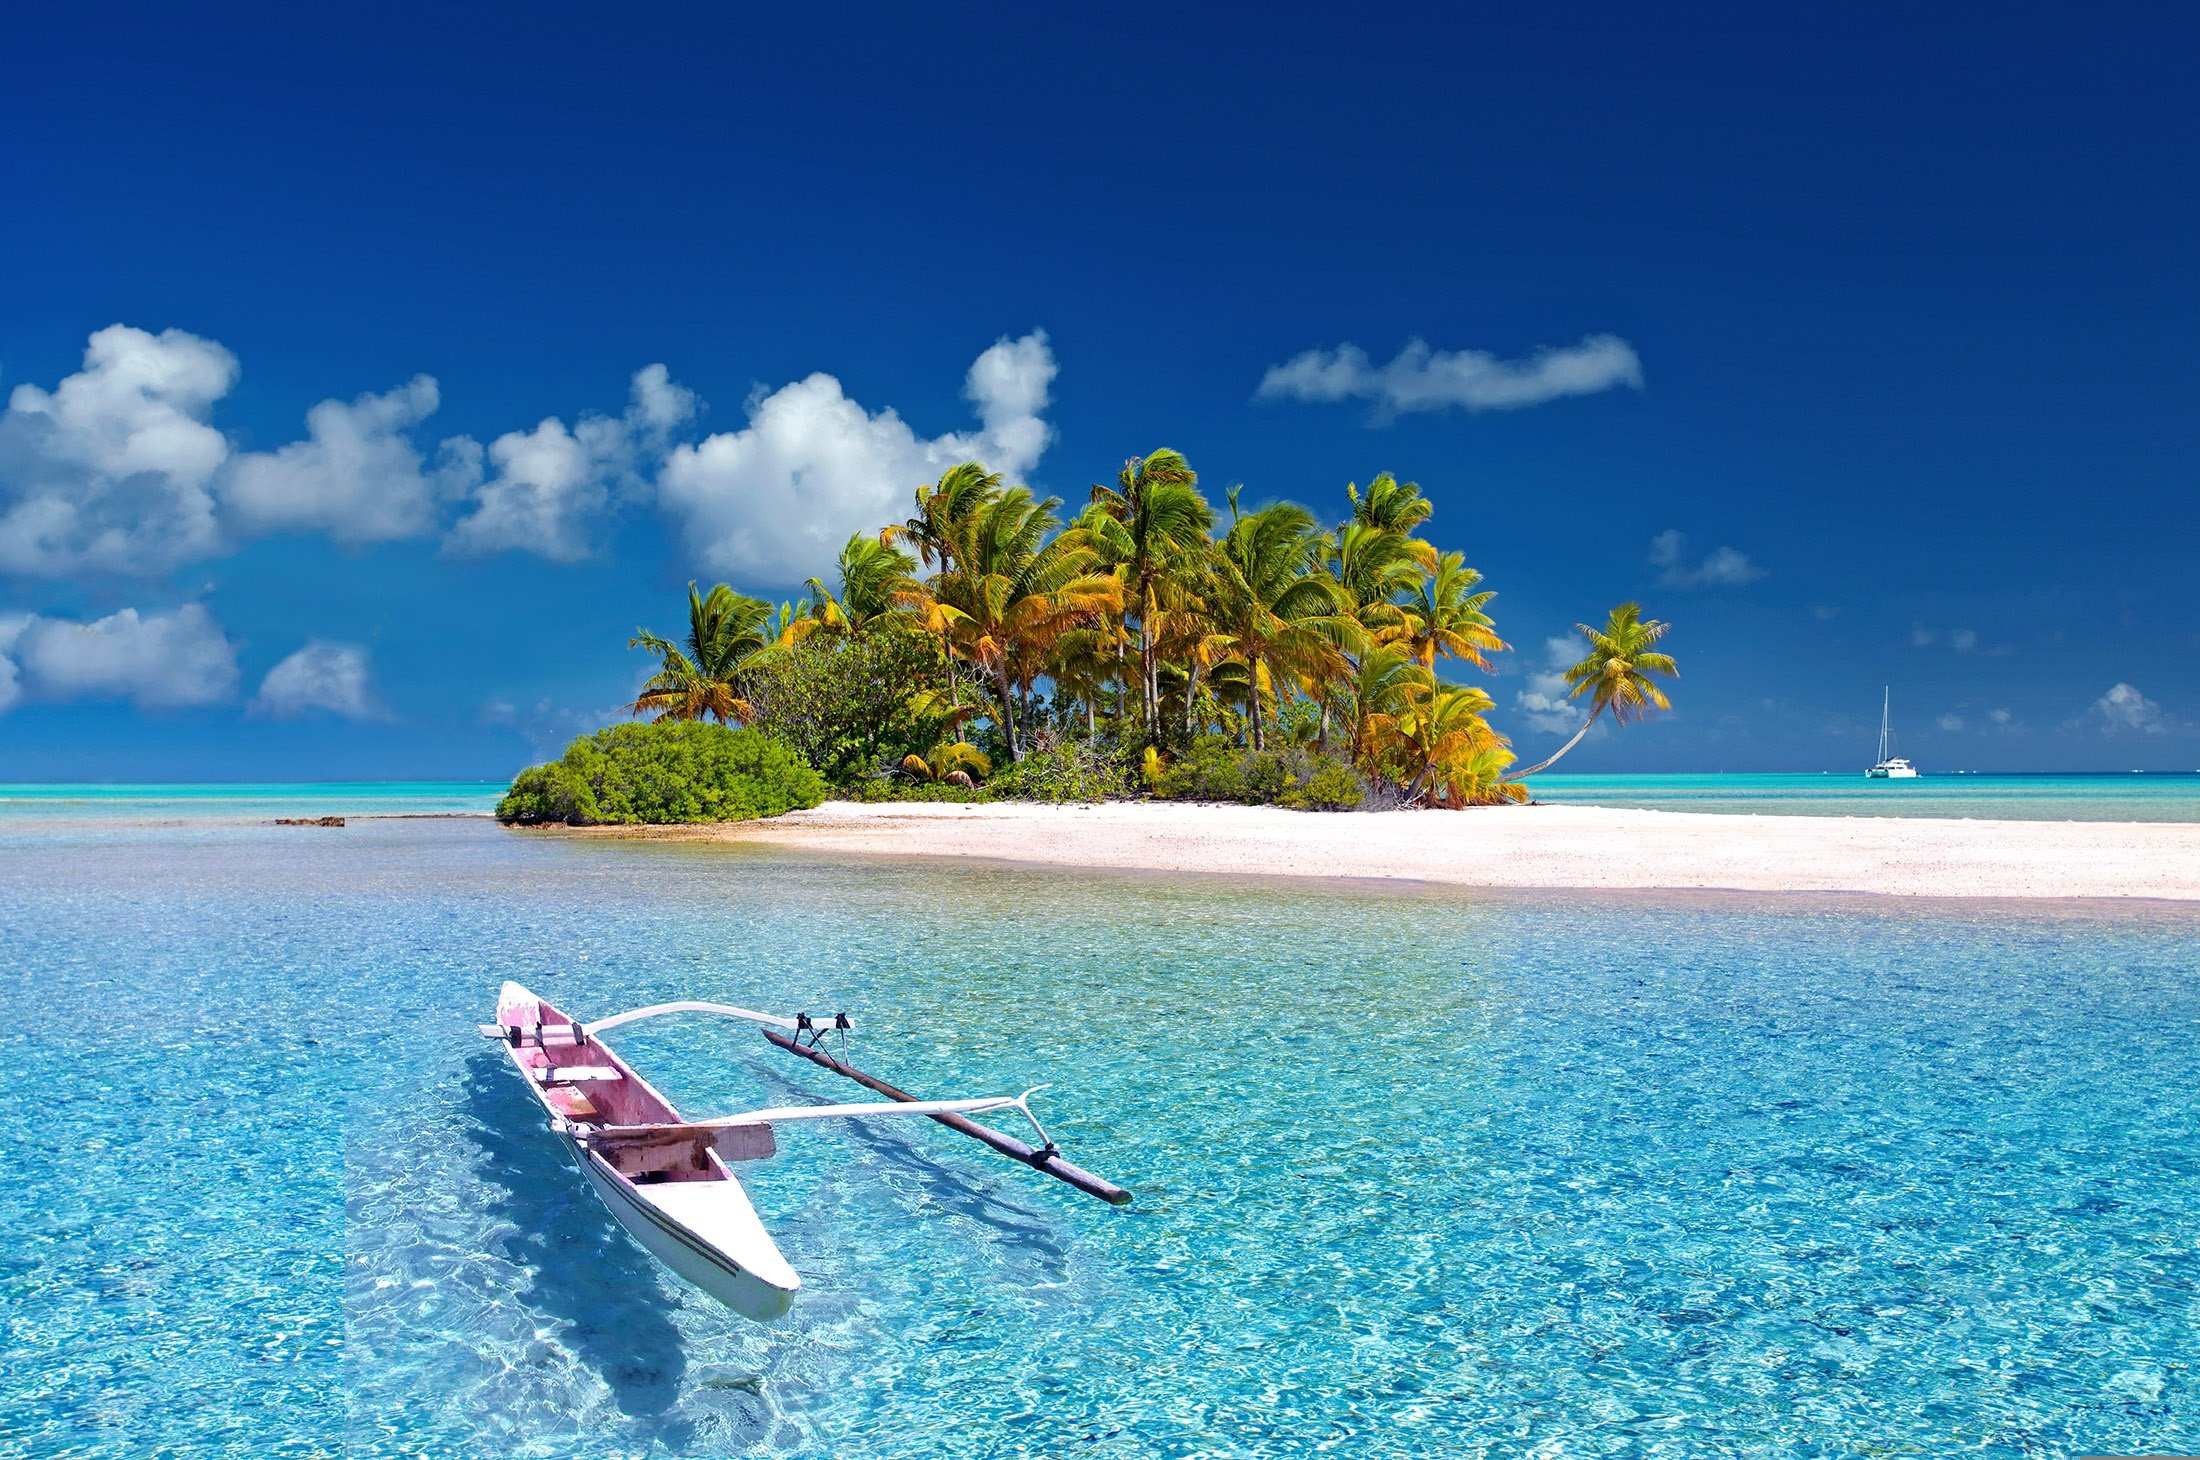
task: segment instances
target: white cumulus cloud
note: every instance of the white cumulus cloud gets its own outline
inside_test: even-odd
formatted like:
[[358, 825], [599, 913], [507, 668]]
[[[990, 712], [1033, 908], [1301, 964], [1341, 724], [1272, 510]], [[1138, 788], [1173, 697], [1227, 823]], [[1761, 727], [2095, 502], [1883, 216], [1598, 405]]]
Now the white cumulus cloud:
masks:
[[11, 655], [15, 642], [30, 621], [29, 615], [0, 615], [0, 714], [4, 714], [20, 698], [21, 692], [19, 672]]
[[1648, 561], [1661, 570], [1658, 581], [1662, 585], [1679, 588], [1741, 586], [1765, 578], [1766, 571], [1737, 549], [1724, 546], [1715, 549], [1700, 561], [1692, 564], [1687, 560], [1685, 535], [1677, 530], [1667, 530], [1652, 539]]
[[218, 343], [173, 328], [158, 334], [118, 324], [92, 334], [80, 369], [51, 388], [18, 385], [0, 416], [0, 573], [55, 578], [89, 574], [153, 577], [229, 550], [241, 540], [277, 532], [320, 532], [344, 544], [360, 545], [432, 534], [457, 499], [467, 503], [448, 543], [459, 551], [527, 550], [562, 560], [586, 556], [593, 520], [619, 492], [642, 494], [673, 433], [696, 414], [696, 399], [659, 363], [636, 373], [622, 416], [583, 415], [570, 429], [558, 418], [499, 437], [487, 451], [466, 435], [422, 445], [420, 429], [441, 403], [437, 382], [424, 374], [386, 392], [322, 401], [307, 414], [305, 437], [264, 451], [238, 453], [210, 417], [240, 376], [237, 359]]
[[570, 430], [559, 417], [546, 418], [530, 431], [512, 431], [499, 437], [487, 448], [493, 475], [475, 490], [471, 512], [456, 523], [446, 543], [450, 550], [466, 554], [526, 550], [557, 561], [576, 561], [591, 552], [590, 532], [619, 490], [639, 487], [643, 466], [663, 453], [671, 432], [693, 417], [698, 406], [693, 393], [672, 381], [666, 366], [654, 363], [632, 377], [628, 410], [620, 417], [585, 415]]
[[127, 608], [88, 623], [36, 616], [18, 620], [12, 632], [12, 656], [24, 682], [21, 690], [42, 699], [128, 698], [144, 709], [211, 704], [230, 697], [239, 678], [234, 646], [203, 606], [193, 603], [164, 614]]
[[1415, 337], [1388, 363], [1377, 367], [1359, 346], [1347, 343], [1333, 350], [1311, 349], [1265, 372], [1257, 398], [1328, 402], [1362, 398], [1375, 404], [1379, 419], [1410, 412], [1463, 408], [1471, 411], [1517, 409], [1572, 395], [1597, 393], [1622, 386], [1640, 389], [1643, 383], [1641, 363], [1631, 345], [1617, 336], [1599, 333], [1569, 347], [1540, 349], [1524, 359], [1506, 360], [1479, 350], [1439, 351]]
[[340, 543], [359, 544], [413, 537], [432, 531], [440, 501], [469, 486], [478, 474], [479, 448], [464, 437], [444, 442], [437, 467], [429, 468], [409, 434], [439, 407], [439, 392], [435, 379], [422, 375], [388, 393], [363, 395], [348, 403], [332, 399], [317, 404], [307, 415], [308, 437], [266, 453], [246, 453], [234, 458], [219, 488], [223, 508], [241, 532], [324, 531]]
[[2171, 728], [2170, 720], [2159, 704], [2128, 683], [2118, 682], [2096, 701], [2088, 713], [2105, 733], [2121, 733], [2168, 734]]
[[211, 483], [230, 451], [226, 439], [208, 421], [213, 405], [235, 384], [239, 364], [220, 344], [172, 328], [156, 335], [117, 323], [90, 335], [81, 368], [49, 391], [28, 383], [15, 387], [0, 418], [0, 571], [53, 578], [85, 572], [128, 574], [157, 573], [218, 550], [221, 541]]
[[964, 460], [978, 460], [1013, 480], [1030, 472], [1054, 435], [1043, 415], [1057, 367], [1043, 330], [1015, 339], [1002, 339], [982, 353], [969, 370], [964, 389], [981, 422], [979, 431], [921, 437], [891, 409], [868, 410], [845, 394], [838, 378], [821, 372], [749, 400], [747, 427], [672, 449], [658, 480], [660, 501], [683, 522], [690, 546], [706, 568], [769, 586], [791, 584], [828, 566], [849, 535], [901, 516], [914, 488]]
[[385, 714], [373, 685], [368, 651], [362, 646], [313, 639], [274, 666], [264, 678], [251, 707], [254, 712], [290, 718], [316, 709], [354, 720], [381, 718]]

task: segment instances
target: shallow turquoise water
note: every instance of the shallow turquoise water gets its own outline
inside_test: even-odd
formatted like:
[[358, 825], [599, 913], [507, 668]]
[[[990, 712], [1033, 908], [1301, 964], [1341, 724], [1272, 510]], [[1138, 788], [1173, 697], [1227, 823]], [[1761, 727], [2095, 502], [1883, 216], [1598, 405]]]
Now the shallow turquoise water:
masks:
[[[1958, 817], [1981, 819], [2103, 820], [2200, 822], [2200, 774], [2085, 774], [1933, 775], [1910, 781], [1870, 781], [1852, 774], [1579, 774], [1556, 772], [1534, 778], [1536, 797], [1554, 803], [1721, 813]], [[475, 781], [144, 785], [0, 783], [0, 828], [131, 821], [263, 821], [286, 815], [479, 815], [491, 812], [505, 785]]]
[[1912, 780], [1869, 780], [1859, 772], [1835, 774], [1739, 773], [1645, 775], [1549, 773], [1532, 779], [1536, 798], [1551, 803], [1717, 813], [1976, 818], [1982, 819], [2200, 822], [2200, 774], [1928, 774]]
[[[0, 1126], [13, 1181], [0, 1185], [0, 1455], [973, 1455], [2059, 1454], [2200, 1450], [2200, 945], [2190, 911], [1834, 899], [1508, 895], [1103, 877], [522, 837], [481, 822], [379, 821], [328, 832], [217, 824], [0, 830], [0, 1055], [37, 1100]], [[532, 1100], [472, 1029], [507, 975], [591, 1013], [679, 995], [857, 1014], [857, 1061], [926, 1093], [992, 1093], [1052, 1079], [1039, 1108], [1071, 1155], [1139, 1192], [1129, 1210], [1109, 1209], [924, 1124], [791, 1131], [751, 1186], [807, 1287], [784, 1327], [750, 1327], [665, 1275], [615, 1229], [544, 1131]], [[693, 1113], [852, 1092], [743, 1033], [691, 1025], [628, 1032], [620, 1048]]]

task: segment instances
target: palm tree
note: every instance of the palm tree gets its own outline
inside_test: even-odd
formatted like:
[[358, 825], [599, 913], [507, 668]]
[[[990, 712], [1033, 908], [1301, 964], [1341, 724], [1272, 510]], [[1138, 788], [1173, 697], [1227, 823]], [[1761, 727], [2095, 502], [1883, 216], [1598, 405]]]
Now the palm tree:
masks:
[[1378, 638], [1407, 650], [1419, 665], [1432, 669], [1439, 654], [1449, 654], [1486, 671], [1491, 668], [1486, 654], [1510, 648], [1495, 633], [1491, 619], [1483, 611], [1496, 595], [1493, 591], [1472, 592], [1483, 575], [1465, 566], [1462, 552], [1446, 552], [1438, 559], [1433, 572], [1415, 584], [1399, 608], [1397, 625], [1379, 632]]
[[1378, 765], [1386, 749], [1395, 743], [1402, 718], [1413, 708], [1416, 692], [1430, 685], [1430, 676], [1399, 649], [1377, 646], [1361, 656], [1351, 681], [1344, 687], [1344, 699], [1351, 718], [1351, 749], [1354, 761], [1369, 768]]
[[1142, 711], [1149, 744], [1158, 736], [1159, 702], [1156, 646], [1161, 611], [1154, 592], [1161, 577], [1179, 564], [1195, 560], [1213, 536], [1213, 511], [1197, 488], [1197, 476], [1180, 452], [1166, 448], [1126, 461], [1115, 486], [1094, 485], [1090, 499], [1097, 510], [1082, 521], [1103, 559], [1122, 566], [1139, 620], [1139, 649]]
[[967, 533], [970, 522], [1003, 493], [1000, 474], [988, 472], [982, 463], [970, 461], [951, 468], [934, 484], [918, 486], [915, 496], [916, 514], [901, 523], [887, 525], [879, 534], [880, 544], [889, 547], [908, 542], [927, 566], [936, 564], [943, 572], [953, 566], [954, 545]]
[[1589, 647], [1585, 657], [1565, 671], [1572, 699], [1590, 693], [1590, 716], [1568, 742], [1544, 761], [1516, 774], [1522, 778], [1545, 770], [1573, 748], [1607, 709], [1620, 724], [1645, 718], [1654, 710], [1670, 709], [1670, 700], [1649, 676], [1680, 677], [1673, 658], [1652, 649], [1670, 630], [1666, 622], [1641, 619], [1641, 605], [1630, 601], [1612, 609], [1602, 630], [1581, 623], [1575, 626]]
[[1333, 572], [1352, 600], [1356, 616], [1372, 632], [1396, 623], [1395, 601], [1416, 590], [1428, 569], [1417, 549], [1429, 546], [1394, 530], [1354, 520], [1342, 524], [1325, 546], [1325, 556]]
[[1375, 476], [1364, 497], [1355, 484], [1348, 484], [1347, 491], [1353, 505], [1353, 520], [1361, 525], [1395, 533], [1410, 540], [1416, 552], [1425, 556], [1433, 566], [1434, 546], [1412, 536], [1415, 530], [1433, 515], [1433, 505], [1423, 494], [1416, 483], [1399, 483], [1392, 474], [1385, 472]]
[[837, 559], [838, 592], [831, 591], [818, 577], [805, 580], [811, 614], [822, 626], [837, 632], [856, 633], [898, 611], [896, 598], [911, 585], [916, 560], [906, 551], [859, 532], [850, 536]]
[[716, 585], [706, 597], [689, 583], [690, 627], [684, 650], [646, 629], [639, 629], [628, 647], [640, 648], [660, 657], [660, 669], [643, 687], [628, 711], [634, 715], [650, 714], [658, 721], [714, 719], [747, 723], [755, 713], [741, 691], [741, 679], [747, 663], [772, 643], [772, 606], [765, 601], [738, 594], [727, 584]]
[[794, 601], [782, 601], [764, 623], [763, 630], [771, 650], [783, 650], [799, 644], [821, 629], [830, 629], [833, 623], [828, 616], [829, 602], [807, 597]]
[[1517, 757], [1501, 736], [1493, 736], [1493, 742], [1477, 746], [1448, 763], [1439, 778], [1442, 805], [1454, 807], [1525, 803], [1531, 797], [1528, 787], [1516, 779], [1509, 779], [1509, 769]]
[[1097, 735], [1101, 696], [1118, 676], [1122, 652], [1120, 624], [1111, 616], [1104, 616], [1097, 626], [1071, 629], [1054, 645], [1047, 671], [1060, 698], [1078, 702], [1083, 706], [1087, 739]]
[[1210, 612], [1214, 640], [1249, 671], [1249, 728], [1254, 749], [1265, 748], [1263, 700], [1278, 678], [1327, 681], [1346, 671], [1345, 649], [1358, 647], [1364, 639], [1342, 586], [1317, 567], [1324, 540], [1311, 513], [1293, 503], [1280, 503], [1246, 515], [1238, 511], [1238, 489], [1231, 489], [1232, 528], [1211, 554]]
[[1490, 727], [1484, 717], [1494, 704], [1487, 693], [1477, 688], [1444, 685], [1431, 679], [1408, 692], [1408, 707], [1398, 718], [1393, 748], [1411, 772], [1404, 794], [1410, 804], [1426, 795], [1441, 804], [1472, 804], [1472, 792], [1479, 788], [1479, 780], [1502, 768], [1483, 758], [1488, 751], [1508, 749], [1508, 743]]
[[916, 778], [936, 783], [953, 783], [967, 788], [989, 777], [992, 769], [989, 759], [976, 747], [967, 742], [937, 743], [925, 755], [911, 754], [905, 756], [901, 766], [904, 772]]
[[1060, 499], [1035, 500], [1025, 487], [1004, 490], [959, 525], [957, 537], [943, 544], [952, 567], [902, 595], [928, 623], [937, 623], [952, 652], [969, 662], [994, 685], [1011, 761], [1023, 753], [1016, 704], [1046, 668], [1046, 657], [1069, 630], [1093, 625], [1122, 606], [1122, 583], [1113, 573], [1100, 571], [1095, 550], [1075, 531], [1048, 540]]

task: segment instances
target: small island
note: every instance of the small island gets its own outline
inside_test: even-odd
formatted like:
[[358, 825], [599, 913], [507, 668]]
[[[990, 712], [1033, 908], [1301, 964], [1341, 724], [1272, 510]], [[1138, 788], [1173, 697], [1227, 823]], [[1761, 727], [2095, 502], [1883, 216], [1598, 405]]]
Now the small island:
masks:
[[829, 582], [813, 576], [804, 597], [775, 605], [727, 586], [689, 587], [687, 632], [680, 643], [644, 628], [629, 642], [659, 663], [630, 710], [652, 721], [580, 738], [560, 761], [523, 771], [497, 812], [508, 824], [708, 824], [770, 817], [836, 797], [865, 802], [1096, 802], [1140, 798], [1330, 811], [1475, 807], [1528, 802], [1527, 777], [1548, 768], [1603, 718], [1624, 724], [1671, 705], [1660, 683], [1679, 674], [1659, 645], [1669, 627], [1622, 602], [1598, 625], [1580, 624], [1581, 659], [1564, 674], [1582, 724], [1558, 753], [1522, 770], [1486, 689], [1446, 677], [1461, 670], [1487, 673], [1510, 646], [1498, 635], [1482, 573], [1423, 534], [1435, 508], [1415, 483], [1386, 474], [1346, 487], [1347, 511], [1333, 526], [1291, 501], [1246, 508], [1236, 487], [1218, 514], [1183, 454], [1165, 447], [1132, 460], [1075, 515], [971, 461], [918, 488], [911, 517], [847, 539]]

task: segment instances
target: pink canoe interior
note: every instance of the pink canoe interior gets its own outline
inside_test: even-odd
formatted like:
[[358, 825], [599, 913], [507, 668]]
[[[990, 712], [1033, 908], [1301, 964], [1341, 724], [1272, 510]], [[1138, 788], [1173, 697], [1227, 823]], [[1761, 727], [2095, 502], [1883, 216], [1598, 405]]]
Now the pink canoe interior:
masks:
[[[681, 1119], [676, 1109], [599, 1042], [574, 1040], [569, 1016], [544, 1000], [500, 1004], [496, 1016], [501, 1027], [522, 1029], [521, 1043], [510, 1052], [548, 1108], [563, 1118], [580, 1123], [617, 1126], [678, 1124]], [[707, 1133], [644, 1137], [615, 1142], [599, 1139], [591, 1145], [619, 1174], [640, 1185], [672, 1181], [729, 1180]], [[537, 1040], [537, 1028], [552, 1030]], [[546, 1082], [543, 1071], [559, 1072]]]

